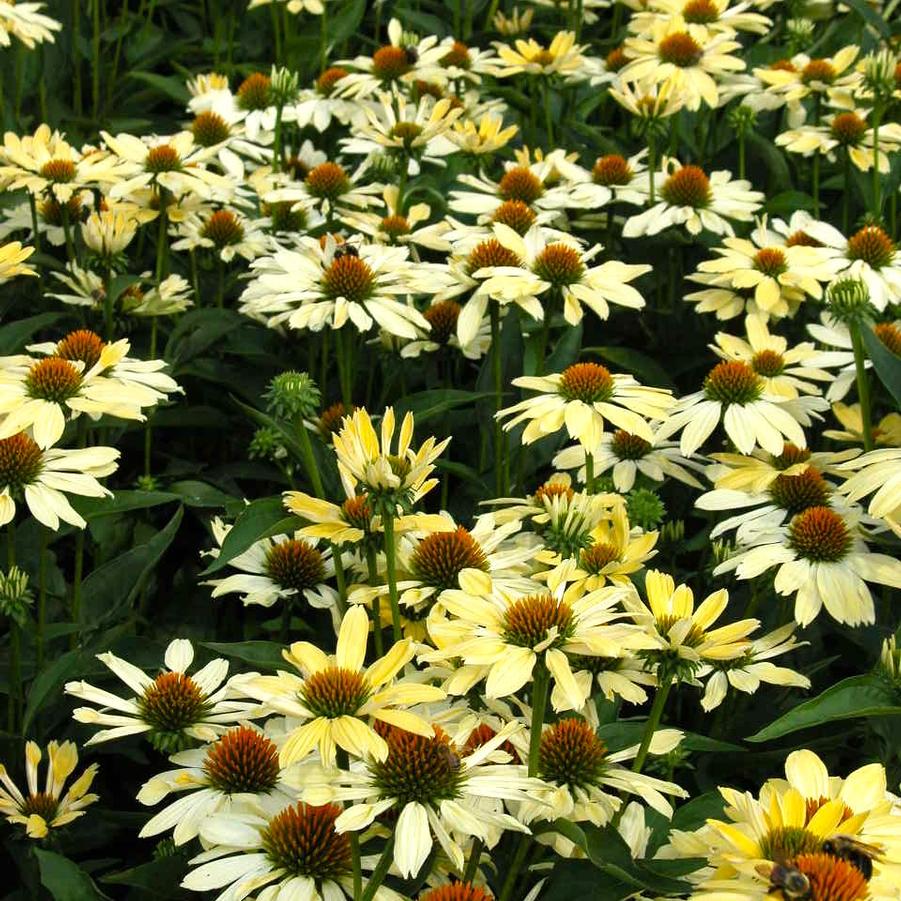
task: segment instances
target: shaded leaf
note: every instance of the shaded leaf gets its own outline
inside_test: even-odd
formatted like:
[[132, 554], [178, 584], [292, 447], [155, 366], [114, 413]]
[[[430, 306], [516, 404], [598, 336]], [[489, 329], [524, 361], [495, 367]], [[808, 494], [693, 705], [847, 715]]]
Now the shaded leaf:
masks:
[[210, 642], [202, 642], [202, 645], [217, 654], [244, 662], [254, 667], [270, 671], [287, 668], [282, 652], [283, 647], [280, 643], [260, 640], [252, 640], [241, 642], [228, 643]]
[[96, 886], [90, 876], [68, 858], [56, 853], [35, 848], [34, 852], [40, 868], [41, 883], [57, 901], [89, 901], [106, 897]]
[[880, 380], [890, 392], [898, 406], [901, 407], [901, 358], [890, 350], [879, 339], [871, 327], [866, 326], [861, 329], [861, 334], [869, 357]]
[[246, 550], [259, 539], [271, 533], [271, 528], [285, 519], [285, 510], [281, 497], [269, 497], [256, 500], [247, 505], [236, 519], [234, 525], [225, 538], [219, 554], [201, 574], [208, 575], [221, 569], [232, 559]]

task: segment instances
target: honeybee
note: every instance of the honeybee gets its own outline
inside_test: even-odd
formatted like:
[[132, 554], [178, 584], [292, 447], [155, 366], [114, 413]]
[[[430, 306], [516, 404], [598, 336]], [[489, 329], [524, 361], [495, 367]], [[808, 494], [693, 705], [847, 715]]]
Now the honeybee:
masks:
[[417, 64], [419, 60], [418, 50], [413, 46], [403, 46], [403, 50], [408, 64], [412, 66]]
[[450, 770], [454, 772], [460, 769], [462, 761], [460, 757], [449, 747], [445, 745], [440, 745], [439, 752], [445, 759]]
[[784, 901], [805, 901], [810, 898], [811, 892], [810, 882], [804, 874], [794, 867], [778, 864], [774, 864], [769, 870], [766, 865], [762, 865], [757, 868], [759, 874], [770, 879], [769, 893], [781, 896]]
[[858, 869], [869, 882], [873, 874], [873, 861], [881, 861], [883, 857], [881, 848], [861, 842], [847, 835], [836, 835], [824, 841], [822, 848], [824, 853], [845, 861]]
[[338, 259], [349, 256], [352, 257], [359, 257], [359, 252], [357, 248], [348, 242], [344, 242], [336, 247], [334, 253], [333, 258]]

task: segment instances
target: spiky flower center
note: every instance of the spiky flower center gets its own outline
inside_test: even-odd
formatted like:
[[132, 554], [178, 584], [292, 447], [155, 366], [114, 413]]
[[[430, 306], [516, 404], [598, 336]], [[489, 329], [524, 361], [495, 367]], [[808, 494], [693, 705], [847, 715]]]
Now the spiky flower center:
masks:
[[801, 79], [804, 84], [811, 85], [816, 83], [831, 84], [835, 81], [837, 74], [833, 65], [828, 59], [812, 59], [803, 68], [801, 74]]
[[815, 466], [809, 466], [805, 471], [797, 475], [779, 475], [770, 486], [770, 494], [774, 502], [792, 516], [812, 507], [823, 507], [827, 504], [830, 492], [829, 486]]
[[572, 610], [568, 604], [555, 598], [549, 594], [536, 594], [520, 599], [509, 606], [504, 614], [503, 625], [503, 637], [510, 644], [530, 648], [550, 640], [552, 646], [562, 643], [568, 636], [573, 626], [573, 617]]
[[609, 564], [620, 559], [620, 549], [611, 543], [598, 542], [581, 551], [580, 564], [582, 568], [590, 574], [597, 575]]
[[789, 544], [803, 557], [809, 560], [820, 562], [834, 562], [844, 557], [852, 544], [852, 536], [842, 517], [827, 506], [813, 506], [798, 514], [792, 521], [789, 527]]
[[798, 230], [790, 234], [786, 239], [786, 247], [800, 246], [815, 247], [821, 247], [824, 245], [819, 240], [811, 236], [802, 230]]
[[89, 329], [80, 329], [70, 333], [57, 343], [55, 356], [70, 361], [79, 361], [83, 363], [86, 371], [90, 370], [99, 360], [106, 345], [99, 335]]
[[354, 716], [371, 696], [371, 689], [363, 675], [356, 671], [336, 666], [332, 666], [312, 674], [306, 679], [301, 691], [302, 699], [315, 715], [332, 719], [344, 716]]
[[37, 792], [39, 793], [29, 794], [25, 799], [19, 810], [22, 816], [27, 817], [34, 815], [41, 817], [45, 822], [49, 823], [56, 817], [59, 805], [57, 799], [52, 794], [45, 792]]
[[349, 524], [363, 531], [368, 531], [371, 523], [373, 513], [368, 500], [368, 496], [364, 494], [349, 498], [342, 503], [342, 511], [345, 518]]
[[380, 226], [382, 231], [393, 241], [402, 236], [410, 233], [410, 225], [408, 220], [403, 215], [390, 215], [382, 219]]
[[192, 124], [191, 129], [195, 142], [202, 147], [211, 147], [228, 139], [230, 135], [230, 128], [224, 118], [214, 111], [203, 111], [196, 116]]
[[831, 133], [834, 138], [845, 145], [855, 146], [859, 144], [866, 133], [867, 125], [863, 119], [853, 112], [847, 112], [836, 115], [833, 119], [830, 128]]
[[339, 431], [345, 417], [352, 414], [354, 408], [348, 409], [342, 401], [338, 401], [325, 409], [321, 414], [318, 421], [320, 433], [327, 439]]
[[423, 315], [430, 325], [430, 337], [439, 344], [447, 344], [454, 335], [456, 331], [457, 322], [462, 308], [456, 301], [446, 300], [434, 304], [424, 311]]
[[288, 590], [301, 591], [313, 588], [322, 583], [325, 577], [325, 568], [321, 554], [312, 544], [300, 539], [288, 539], [274, 545], [267, 551], [264, 566], [267, 575], [282, 588]]
[[463, 526], [459, 526], [453, 531], [432, 533], [421, 540], [411, 558], [411, 569], [422, 582], [437, 589], [442, 590], [458, 587], [458, 576], [462, 570], [472, 568], [487, 572], [489, 567], [486, 555], [480, 545]]
[[540, 180], [531, 170], [524, 166], [517, 166], [507, 170], [500, 180], [498, 187], [498, 193], [502, 200], [519, 200], [528, 205], [532, 204], [543, 195], [544, 189]]
[[805, 828], [796, 826], [774, 827], [760, 840], [761, 857], [768, 860], [783, 862], [802, 854], [813, 853], [819, 851], [821, 847], [821, 841], [819, 837]]
[[36, 442], [23, 431], [0, 441], [0, 490], [7, 488], [14, 497], [19, 496], [26, 485], [33, 483], [40, 474], [43, 468], [42, 452]]
[[609, 72], [617, 72], [625, 66], [628, 61], [627, 57], [622, 46], [618, 46], [609, 51], [605, 58], [605, 66]]
[[257, 72], [250, 75], [242, 82], [237, 91], [237, 102], [239, 107], [248, 111], [263, 110], [271, 106], [271, 81], [268, 75]]
[[240, 726], [227, 732], [208, 749], [202, 768], [213, 787], [225, 793], [267, 793], [276, 785], [279, 775], [278, 750], [274, 743], [257, 730], [244, 726]]
[[346, 255], [333, 258], [332, 262], [323, 273], [321, 282], [323, 291], [327, 296], [333, 299], [343, 297], [352, 302], [363, 302], [371, 296], [374, 285], [375, 277], [370, 267], [361, 258], [351, 255]]
[[789, 59], [781, 59], [770, 63], [768, 67], [770, 70], [779, 71], [796, 72], [797, 68], [793, 62]]
[[137, 702], [141, 718], [156, 731], [160, 733], [176, 734], [201, 721], [209, 707], [206, 696], [190, 677], [181, 672], [164, 672], [157, 677]]
[[671, 174], [664, 183], [661, 189], [661, 195], [668, 204], [679, 207], [688, 207], [699, 209], [707, 207], [712, 199], [712, 194], [708, 177], [700, 167], [692, 165], [686, 165]]
[[317, 198], [335, 201], [350, 190], [350, 181], [343, 167], [333, 162], [324, 162], [310, 170], [305, 179], [307, 189], [311, 195]]
[[496, 267], [518, 267], [521, 262], [518, 256], [499, 242], [496, 238], [489, 238], [476, 245], [469, 254], [466, 264], [466, 270], [471, 275], [483, 268]]
[[867, 880], [863, 873], [851, 863], [832, 855], [821, 853], [808, 853], [798, 855], [789, 863], [807, 878], [810, 886], [810, 898], [820, 901], [861, 901], [869, 896], [869, 889]]
[[533, 271], [542, 279], [557, 287], [561, 287], [577, 283], [585, 273], [585, 267], [578, 249], [565, 243], [558, 242], [547, 245], [537, 256], [533, 264]]
[[687, 32], [675, 32], [662, 39], [658, 46], [658, 55], [661, 61], [682, 68], [694, 67], [700, 62], [704, 51], [700, 44]]
[[547, 482], [536, 489], [533, 496], [535, 503], [543, 505], [546, 500], [550, 501], [555, 498], [562, 497], [569, 501], [574, 497], [574, 490], [568, 485], [557, 482]]
[[781, 454], [777, 456], [772, 457], [772, 464], [776, 469], [783, 470], [788, 468], [796, 464], [806, 462], [810, 459], [811, 454], [809, 448], [799, 448], [791, 442], [785, 442]]
[[385, 726], [379, 723], [376, 728], [388, 744], [389, 752], [385, 760], [370, 762], [370, 771], [381, 798], [396, 798], [399, 807], [412, 802], [433, 805], [458, 797], [464, 773], [458, 751], [440, 727], [434, 727], [434, 736], [430, 738], [403, 730], [393, 726]]
[[380, 48], [374, 53], [372, 61], [372, 70], [374, 75], [383, 81], [390, 81], [400, 78], [411, 70], [413, 63], [405, 48], [391, 45], [387, 45]]
[[683, 8], [682, 13], [683, 19], [690, 24], [709, 24], [719, 20], [719, 11], [716, 5], [710, 0], [689, 0]]
[[618, 428], [613, 434], [611, 441], [611, 450], [620, 460], [639, 460], [646, 456], [652, 449], [652, 444], [641, 437]]
[[464, 42], [454, 40], [451, 49], [442, 57], [441, 62], [445, 67], [455, 67], [463, 69], [468, 69], [471, 64], [471, 60], [468, 47]]
[[80, 371], [69, 361], [58, 357], [48, 357], [33, 364], [25, 379], [25, 387], [30, 397], [60, 404], [63, 403], [77, 394], [82, 381]]
[[321, 73], [315, 83], [315, 89], [320, 95], [329, 96], [334, 90], [337, 83], [349, 74], [348, 70], [341, 67], [330, 67]]
[[704, 392], [708, 399], [718, 401], [723, 404], [748, 404], [758, 399], [762, 392], [762, 382], [753, 368], [744, 362], [734, 361], [723, 361], [711, 370], [704, 382]]
[[74, 179], [76, 172], [75, 164], [71, 160], [65, 159], [52, 159], [43, 164], [40, 170], [40, 175], [51, 183], [66, 183], [70, 182]]
[[848, 258], [852, 260], [862, 260], [874, 269], [880, 269], [891, 264], [895, 254], [895, 245], [889, 236], [881, 227], [874, 225], [864, 226], [848, 240], [847, 253]]
[[[655, 623], [656, 630], [662, 637], [668, 637], [670, 632], [675, 625], [683, 621], [686, 617], [672, 613], [663, 613], [657, 617]], [[680, 644], [691, 649], [698, 646], [705, 640], [705, 633], [702, 627], [693, 620], [687, 633], [681, 640]]]
[[211, 241], [219, 249], [240, 243], [244, 236], [244, 228], [237, 216], [231, 210], [218, 210], [213, 212], [201, 230], [201, 236]]
[[494, 896], [477, 886], [463, 882], [456, 882], [439, 886], [419, 896], [419, 901], [494, 901]]
[[524, 235], [536, 220], [536, 214], [528, 205], [521, 200], [507, 200], [497, 207], [492, 217], [492, 221], [506, 225], [520, 235]]
[[390, 130], [390, 136], [400, 141], [408, 150], [422, 133], [422, 127], [415, 122], [397, 122]]
[[592, 178], [595, 183], [606, 186], [617, 185], [626, 185], [633, 179], [633, 173], [631, 167], [626, 159], [622, 156], [614, 154], [598, 157], [592, 169]]
[[334, 880], [351, 872], [352, 860], [350, 837], [346, 834], [338, 834], [335, 829], [335, 821], [342, 811], [339, 805], [312, 806], [300, 802], [283, 810], [270, 821], [261, 835], [261, 841], [265, 854], [274, 865], [295, 877], [306, 877], [318, 880]]
[[609, 371], [602, 365], [591, 362], [584, 362], [575, 364], [567, 368], [561, 375], [559, 386], [560, 394], [568, 400], [578, 400], [589, 404], [607, 401], [612, 397], [615, 389], [615, 382]]
[[149, 172], [156, 174], [172, 171], [178, 171], [181, 167], [181, 158], [176, 148], [169, 144], [162, 144], [149, 149], [145, 162], [145, 169]]
[[[461, 752], [461, 757], [467, 757], [495, 737], [497, 733], [493, 728], [486, 723], [481, 723], [470, 732]], [[500, 745], [499, 750], [502, 750], [509, 754], [513, 760], [519, 762], [521, 759], [519, 754], [510, 741], [505, 741]]]
[[897, 355], [901, 355], [901, 330], [895, 324], [889, 323], [879, 323], [874, 328], [874, 333], [881, 343], [893, 353]]
[[295, 205], [290, 201], [282, 201], [263, 205], [262, 212], [270, 218], [273, 230], [277, 232], [295, 232], [303, 230], [306, 225], [306, 215], [302, 209], [291, 209]]
[[776, 351], [767, 349], [758, 352], [754, 354], [751, 361], [751, 365], [755, 372], [764, 377], [774, 377], [780, 375], [783, 371], [785, 367], [785, 361], [783, 356]]
[[598, 783], [605, 769], [607, 753], [606, 746], [585, 721], [574, 718], [564, 718], [543, 732], [539, 748], [539, 773], [544, 779], [557, 785], [573, 788], [587, 788]]
[[779, 248], [771, 247], [769, 248], [763, 248], [757, 251], [753, 259], [754, 267], [759, 271], [770, 277], [775, 278], [784, 273], [788, 269], [786, 258], [784, 252]]
[[38, 204], [38, 211], [41, 219], [49, 225], [59, 227], [64, 225], [64, 210], [70, 223], [84, 221], [90, 213], [82, 202], [80, 195], [75, 194], [64, 204], [60, 203], [55, 197], [45, 197]]

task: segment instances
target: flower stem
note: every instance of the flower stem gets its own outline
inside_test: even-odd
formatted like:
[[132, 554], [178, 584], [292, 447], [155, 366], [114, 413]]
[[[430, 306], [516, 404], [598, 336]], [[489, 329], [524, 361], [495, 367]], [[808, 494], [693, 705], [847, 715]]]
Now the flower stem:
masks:
[[17, 720], [18, 697], [21, 685], [20, 666], [20, 640], [19, 627], [15, 619], [9, 618], [9, 637], [10, 641], [9, 662], [8, 709], [8, 731], [13, 734], [16, 732]]
[[372, 873], [369, 879], [365, 890], [360, 901], [372, 901], [387, 874], [393, 860], [393, 851], [395, 840], [395, 836], [393, 831], [388, 838], [385, 846], [375, 868]]
[[847, 147], [843, 154], [843, 178], [842, 215], [843, 231], [846, 235], [849, 230], [850, 213], [849, 212], [849, 204], [851, 192], [851, 159]]
[[882, 105], [877, 103], [873, 109], [873, 121], [872, 128], [873, 136], [872, 141], [873, 156], [872, 175], [873, 207], [872, 212], [877, 221], [880, 217], [882, 203], [881, 200], [881, 180], [879, 168], [879, 129], [882, 117]]
[[320, 20], [321, 33], [320, 34], [320, 72], [324, 72], [327, 66], [328, 56], [328, 35], [327, 4], [323, 4], [323, 11]]
[[538, 771], [540, 746], [549, 690], [550, 674], [543, 660], [537, 661], [533, 675], [532, 710], [530, 729], [530, 737], [528, 767], [528, 775], [532, 777], [536, 776]]
[[300, 418], [297, 429], [303, 458], [303, 464], [314, 493], [317, 498], [325, 498], [325, 493], [320, 474], [316, 464], [309, 432], [302, 418]]
[[649, 205], [655, 204], [655, 181], [656, 159], [656, 143], [655, 138], [650, 128], [647, 135], [648, 151], [649, 198]]
[[642, 740], [632, 766], [633, 771], [637, 773], [641, 771], [646, 760], [653, 736], [660, 722], [662, 715], [672, 684], [672, 676], [669, 672], [658, 676], [661, 680], [656, 692], [645, 728]]
[[520, 836], [519, 843], [517, 847], [503, 883], [501, 891], [498, 897], [498, 901], [512, 901], [514, 889], [518, 880], [519, 873], [526, 858], [531, 843], [530, 836], [524, 834]]
[[594, 462], [593, 455], [586, 451], [585, 460], [585, 467], [586, 471], [585, 478], [585, 489], [587, 494], [594, 494]]
[[861, 334], [861, 324], [852, 321], [849, 326], [855, 363], [858, 398], [861, 410], [861, 421], [865, 451], [871, 451], [874, 447], [869, 382], [865, 366], [867, 358]]
[[482, 851], [484, 847], [484, 841], [477, 837], [474, 839], [462, 878], [463, 884], [471, 884], [478, 869]]
[[394, 516], [393, 512], [382, 515], [385, 546], [387, 582], [391, 609], [393, 636], [395, 642], [402, 639], [402, 631], [396, 573], [396, 551], [394, 529]]
[[[373, 598], [371, 615], [373, 623], [373, 640], [376, 657], [381, 658], [384, 654], [381, 623], [381, 598], [377, 595]], [[374, 587], [378, 583], [377, 561], [377, 551], [371, 541], [366, 541], [366, 555], [368, 571], [369, 584]]]
[[[362, 890], [362, 875], [359, 836], [356, 831], [350, 831], [348, 836], [351, 850], [353, 882], [353, 901], [360, 901]], [[339, 769], [347, 771], [350, 767], [349, 756], [345, 749], [337, 748], [336, 753], [336, 761]]]
[[819, 152], [815, 152], [813, 156], [811, 173], [812, 181], [812, 192], [814, 212], [814, 216], [818, 219], [820, 212], [820, 156]]
[[543, 105], [548, 147], [553, 147], [555, 143], [554, 139], [553, 122], [551, 111], [551, 93], [550, 82], [546, 79], [543, 85]]
[[46, 587], [46, 569], [49, 535], [49, 530], [43, 525], [40, 529], [38, 575], [38, 607], [36, 633], [35, 639], [37, 667], [41, 668], [44, 658], [44, 650], [47, 594]]
[[347, 598], [346, 577], [339, 547], [332, 543], [332, 558], [334, 563], [336, 582], [338, 589], [338, 599], [336, 604], [339, 615], [343, 617], [347, 609], [346, 598]]
[[99, 113], [100, 99], [101, 61], [100, 43], [101, 39], [101, 16], [100, 12], [101, 0], [92, 0], [92, 116], [96, 121]]
[[746, 172], [746, 142], [744, 129], [743, 128], [739, 130], [738, 141], [738, 170], [740, 179], [744, 179]]
[[159, 225], [156, 258], [155, 275], [157, 286], [163, 278], [167, 260], [168, 242], [168, 237], [167, 232], [168, 222], [167, 207], [168, 203], [167, 190], [160, 185], [159, 190]]
[[[495, 396], [495, 414], [499, 413], [503, 405], [503, 373], [500, 338], [500, 314], [498, 302], [491, 301], [490, 307], [492, 366]], [[509, 491], [509, 466], [507, 456], [507, 447], [506, 436], [499, 419], [495, 415], [494, 426], [495, 445], [496, 489], [496, 496], [501, 497], [506, 497]]]
[[[149, 414], [144, 429], [144, 476], [149, 479], [151, 475], [152, 445], [152, 429]], [[154, 360], [156, 356], [158, 332], [158, 317], [152, 317], [149, 353], [149, 359]]]

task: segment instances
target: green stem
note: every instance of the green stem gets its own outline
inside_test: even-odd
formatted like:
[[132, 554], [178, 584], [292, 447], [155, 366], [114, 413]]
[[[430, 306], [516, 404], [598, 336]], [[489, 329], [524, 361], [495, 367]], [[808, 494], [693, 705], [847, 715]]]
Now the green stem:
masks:
[[36, 645], [36, 656], [38, 669], [42, 666], [44, 658], [44, 651], [47, 595], [46, 586], [46, 566], [49, 535], [49, 530], [44, 526], [40, 527], [38, 577], [38, 609], [36, 633], [35, 639]]
[[651, 742], [659, 724], [672, 684], [672, 674], [666, 673], [658, 677], [662, 680], [658, 686], [645, 728], [641, 743], [633, 763], [632, 770], [637, 773], [641, 772], [647, 757]]
[[273, 33], [275, 62], [277, 65], [281, 65], [283, 57], [279, 10], [278, 8], [279, 4], [272, 2], [270, 5], [270, 10]]
[[110, 291], [111, 273], [111, 269], [108, 257], [104, 259], [103, 268], [103, 301], [104, 321], [105, 337], [106, 341], [111, 342], [114, 336], [114, 299]]
[[314, 493], [317, 498], [324, 498], [325, 494], [320, 474], [316, 464], [309, 432], [302, 418], [298, 422], [297, 429], [303, 457], [303, 464]]
[[738, 162], [739, 178], [744, 180], [746, 173], [746, 143], [744, 130], [743, 128], [739, 130], [738, 141]]
[[[371, 615], [373, 622], [373, 639], [376, 657], [380, 658], [384, 655], [381, 620], [381, 598], [377, 595], [373, 598]], [[371, 540], [366, 542], [366, 554], [369, 583], [371, 587], [375, 587], [378, 582], [377, 559], [377, 551]]]
[[545, 79], [543, 86], [543, 106], [548, 147], [552, 149], [555, 145], [553, 125], [553, 121], [551, 111], [551, 89], [549, 79]]
[[68, 204], [62, 202], [61, 207], [61, 212], [67, 258], [70, 261], [74, 261], [75, 255], [69, 209]]
[[33, 242], [35, 249], [35, 253], [40, 253], [41, 249], [41, 240], [40, 235], [36, 200], [34, 194], [28, 191], [29, 204], [31, 216], [33, 233]]
[[196, 306], [200, 306], [201, 302], [199, 278], [199, 274], [196, 251], [193, 248], [190, 252], [190, 261], [192, 284], [194, 295], [194, 302]]
[[340, 387], [343, 401], [346, 411], [351, 410], [354, 377], [353, 364], [355, 352], [355, 337], [352, 324], [348, 323], [336, 332], [336, 344], [338, 355], [338, 364]]
[[649, 194], [649, 204], [653, 205], [655, 202], [655, 181], [656, 159], [656, 140], [650, 128], [647, 135], [648, 153]]
[[[353, 901], [360, 901], [362, 890], [362, 874], [359, 837], [357, 832], [351, 831], [348, 835], [351, 850], [353, 882]], [[345, 771], [350, 769], [349, 755], [343, 748], [336, 748], [336, 760], [338, 768]]]
[[291, 597], [284, 597], [281, 615], [280, 634], [280, 644], [287, 645], [289, 640], [291, 619]]
[[217, 308], [223, 308], [224, 304], [225, 286], [225, 264], [221, 258], [217, 257], [216, 265], [217, 269], [217, 280], [216, 303]]
[[369, 879], [366, 888], [361, 897], [361, 901], [372, 901], [388, 872], [393, 861], [393, 851], [395, 839], [393, 831], [389, 836], [378, 862]]
[[873, 161], [872, 176], [873, 206], [872, 213], [877, 220], [880, 219], [881, 208], [882, 204], [881, 199], [881, 178], [879, 168], [879, 129], [882, 117], [882, 108], [881, 104], [876, 104], [873, 109], [873, 124], [872, 128], [873, 136]]
[[[145, 425], [144, 436], [144, 475], [148, 480], [151, 476], [152, 444], [152, 427], [150, 423], [150, 414], [148, 414], [148, 418]], [[158, 334], [158, 317], [151, 317], [151, 328], [149, 352], [149, 359], [156, 359]]]
[[335, 571], [336, 582], [338, 590], [338, 594], [337, 607], [339, 615], [343, 617], [347, 609], [346, 600], [347, 596], [346, 577], [339, 547], [332, 543], [332, 555]]
[[[495, 396], [495, 415], [499, 414], [503, 406], [503, 370], [501, 352], [500, 325], [500, 315], [499, 304], [495, 301], [490, 301], [491, 341], [492, 366]], [[509, 492], [509, 470], [506, 435], [499, 420], [496, 415], [494, 421], [496, 483], [496, 496], [505, 498]]]
[[72, 77], [73, 89], [73, 105], [76, 117], [80, 117], [83, 113], [82, 94], [81, 61], [79, 49], [79, 40], [81, 28], [81, 0], [72, 0], [72, 31], [70, 43], [73, 57], [72, 63], [73, 71]]
[[168, 204], [167, 189], [159, 186], [159, 220], [155, 275], [157, 285], [163, 279], [167, 262], [168, 240], [167, 230], [168, 222], [167, 208]]
[[396, 552], [394, 528], [394, 513], [393, 511], [382, 515], [384, 533], [386, 564], [386, 572], [393, 631], [393, 637], [395, 642], [402, 639], [402, 629], [397, 585], [396, 566]]
[[820, 156], [819, 152], [815, 152], [813, 157], [811, 174], [812, 176], [812, 192], [814, 211], [814, 216], [819, 219], [820, 209]]
[[867, 358], [860, 329], [861, 325], [853, 321], [849, 328], [852, 340], [852, 344], [856, 373], [857, 392], [861, 410], [861, 418], [864, 447], [867, 452], [874, 448], [869, 381], [865, 366]]
[[17, 713], [19, 694], [21, 687], [20, 661], [21, 653], [21, 645], [18, 623], [10, 617], [9, 622], [9, 632], [10, 644], [8, 700], [8, 731], [13, 734], [17, 731]]
[[473, 842], [469, 857], [461, 880], [465, 884], [471, 884], [476, 874], [479, 865], [484, 843], [480, 838], [476, 837]]
[[530, 836], [524, 834], [520, 836], [520, 840], [503, 883], [501, 891], [498, 897], [498, 901], [512, 901], [514, 889], [518, 880], [519, 873], [525, 861], [530, 845]]
[[100, 45], [101, 41], [101, 0], [91, 0], [92, 4], [92, 116], [95, 122], [98, 118], [100, 103], [101, 59]]
[[[71, 620], [79, 631], [82, 580], [83, 576], [85, 543], [85, 530], [78, 530], [75, 541], [75, 556], [72, 591]], [[77, 631], [73, 633], [71, 645], [75, 647]]]
[[528, 775], [532, 777], [537, 776], [538, 770], [540, 745], [549, 692], [550, 674], [542, 658], [536, 663], [533, 675], [532, 708], [528, 768]]
[[585, 467], [586, 471], [585, 480], [585, 489], [587, 494], [594, 494], [594, 463], [593, 454], [586, 452], [585, 459]]
[[321, 16], [320, 27], [320, 72], [324, 72], [327, 66], [328, 58], [328, 28], [327, 13], [328, 5], [326, 2], [323, 6], [323, 12]]
[[848, 234], [850, 218], [849, 203], [851, 192], [851, 157], [846, 147], [843, 153], [843, 183], [844, 187], [842, 199], [842, 213], [843, 233]]
[[283, 126], [282, 122], [283, 110], [283, 105], [277, 106], [276, 118], [274, 127], [273, 150], [272, 167], [274, 172], [281, 172], [282, 164], [282, 134]]

